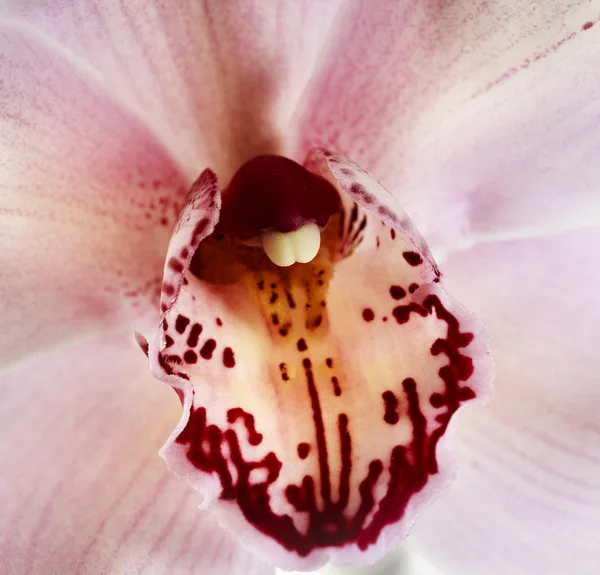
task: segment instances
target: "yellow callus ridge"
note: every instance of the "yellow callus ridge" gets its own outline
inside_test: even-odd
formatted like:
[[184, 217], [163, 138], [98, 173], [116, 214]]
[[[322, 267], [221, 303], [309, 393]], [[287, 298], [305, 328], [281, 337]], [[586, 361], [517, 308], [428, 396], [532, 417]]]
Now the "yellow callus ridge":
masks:
[[338, 225], [338, 216], [333, 216], [325, 229], [321, 231], [316, 224], [308, 224], [293, 233], [268, 232], [262, 235], [259, 242], [242, 242], [234, 238], [226, 237], [221, 238], [209, 237], [200, 246], [192, 262], [191, 271], [201, 280], [216, 284], [237, 284], [246, 286], [256, 303], [269, 327], [275, 342], [284, 345], [307, 333], [316, 336], [318, 331], [327, 329], [326, 300], [328, 286], [333, 274], [333, 266], [338, 256], [337, 249], [338, 237], [336, 232]]

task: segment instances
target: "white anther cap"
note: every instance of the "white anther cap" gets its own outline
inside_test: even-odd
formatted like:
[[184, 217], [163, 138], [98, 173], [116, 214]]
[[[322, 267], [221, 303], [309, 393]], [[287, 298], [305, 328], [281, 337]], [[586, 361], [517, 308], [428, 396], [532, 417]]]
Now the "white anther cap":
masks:
[[307, 263], [313, 260], [320, 248], [320, 228], [314, 223], [309, 223], [292, 232], [284, 233], [277, 231], [272, 231], [266, 232], [261, 235], [261, 240], [262, 246], [266, 254], [273, 263], [281, 267], [288, 267], [296, 262], [303, 263]]

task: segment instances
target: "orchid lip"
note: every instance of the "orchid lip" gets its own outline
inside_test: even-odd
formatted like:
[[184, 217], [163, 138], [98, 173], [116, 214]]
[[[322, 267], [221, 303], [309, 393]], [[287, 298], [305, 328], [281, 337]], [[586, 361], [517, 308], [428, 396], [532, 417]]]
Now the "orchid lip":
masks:
[[[162, 326], [147, 350], [155, 376], [173, 385], [183, 404], [182, 419], [162, 452], [170, 468], [205, 494], [205, 506], [215, 505], [224, 526], [238, 534], [246, 544], [268, 551], [269, 559], [289, 569], [315, 569], [329, 558], [337, 563], [352, 555], [367, 563], [380, 556], [386, 536], [395, 542], [405, 535], [418, 510], [446, 481], [438, 468], [437, 449], [452, 415], [464, 403], [482, 393], [480, 370], [487, 352], [476, 324], [445, 293], [432, 255], [404, 212], [388, 203], [388, 197], [366, 171], [336, 155], [317, 150], [307, 159], [306, 168], [279, 157], [262, 158], [240, 170], [222, 193], [215, 174], [207, 169], [193, 186], [169, 247], [161, 297]], [[324, 191], [322, 204], [314, 190]], [[297, 168], [307, 173], [296, 179]]]

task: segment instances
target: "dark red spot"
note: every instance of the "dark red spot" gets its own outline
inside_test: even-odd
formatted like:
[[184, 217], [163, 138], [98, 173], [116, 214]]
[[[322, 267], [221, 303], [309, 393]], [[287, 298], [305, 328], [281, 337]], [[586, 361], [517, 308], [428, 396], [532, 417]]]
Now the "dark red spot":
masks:
[[260, 280], [257, 284], [258, 289], [262, 291], [264, 288], [264, 281], [262, 280]]
[[327, 223], [329, 217], [340, 210], [340, 197], [335, 188], [324, 179], [313, 174], [292, 160], [279, 156], [266, 155], [256, 157], [243, 164], [233, 177], [224, 195], [218, 228], [219, 232], [245, 239], [258, 236], [261, 232], [273, 228], [283, 232], [290, 232], [309, 222], [314, 222], [323, 228]]
[[388, 317], [386, 316], [385, 315], [382, 319], [383, 322], [387, 322], [388, 321]]
[[408, 289], [409, 293], [413, 293], [419, 288], [419, 284], [413, 283], [411, 283]]
[[316, 327], [320, 326], [322, 322], [322, 315], [317, 315], [319, 316], [316, 316], [313, 322], [313, 326]]
[[168, 283], [163, 283], [162, 286], [162, 292], [167, 296], [171, 296], [175, 293], [175, 289], [173, 285]]
[[[371, 195], [367, 191], [365, 187], [361, 183], [355, 182], [349, 187], [349, 194], [352, 196], [358, 196], [363, 203], [368, 205], [373, 203], [373, 199]], [[351, 171], [348, 175], [352, 175]]]
[[327, 445], [323, 415], [318, 392], [311, 369], [311, 361], [306, 357], [303, 362], [312, 412], [316, 438], [319, 471], [321, 479], [321, 497], [326, 504], [331, 501], [331, 484]]
[[362, 316], [364, 320], [364, 321], [369, 322], [373, 321], [375, 316], [373, 310], [370, 308], [364, 308], [362, 312]]
[[180, 314], [180, 315], [177, 316], [175, 323], [175, 327], [176, 331], [180, 334], [183, 334], [185, 331], [190, 322], [189, 318]]
[[183, 360], [188, 364], [194, 364], [196, 363], [198, 359], [197, 355], [194, 351], [190, 350], [188, 350], [184, 353], [183, 358]]
[[242, 419], [248, 433], [248, 441], [251, 445], [256, 446], [260, 444], [263, 438], [262, 434], [258, 433], [255, 428], [255, 419], [253, 415], [240, 408], [232, 408], [227, 413], [227, 418], [229, 423], [232, 424], [238, 419]]
[[201, 348], [200, 353], [201, 357], [207, 360], [211, 359], [214, 351], [216, 347], [216, 341], [213, 339], [208, 339]]
[[333, 360], [332, 358], [328, 358], [327, 357], [326, 362], [327, 367], [332, 368], [333, 366]]
[[273, 325], [278, 325], [279, 323], [279, 319], [277, 314], [275, 313], [273, 313], [271, 317], [271, 318]]
[[392, 312], [398, 324], [404, 324], [408, 322], [410, 318], [410, 314], [414, 312], [422, 317], [426, 317], [430, 313], [420, 305], [413, 303], [407, 305], [395, 307]]
[[216, 325], [220, 327], [221, 325], [222, 327], [223, 323], [221, 319], [217, 317], [216, 320]]
[[171, 269], [178, 273], [182, 273], [184, 269], [184, 265], [177, 259], [173, 257], [169, 259], [168, 267]]
[[395, 285], [391, 286], [389, 290], [391, 297], [395, 300], [399, 300], [405, 297], [406, 295], [406, 291], [400, 286]]
[[198, 242], [198, 237], [202, 235], [206, 230], [210, 222], [207, 218], [202, 218], [196, 225], [192, 234], [192, 241], [191, 239], [192, 246]]
[[174, 343], [174, 342], [173, 338], [168, 335], [165, 335], [165, 348], [171, 347]]
[[421, 256], [419, 253], [412, 251], [406, 251], [402, 253], [405, 260], [406, 260], [408, 264], [412, 266], [416, 266], [421, 265], [423, 261]]
[[296, 306], [295, 302], [290, 292], [288, 291], [286, 291], [286, 296], [288, 303], [289, 307], [293, 310]]
[[223, 363], [225, 367], [229, 368], [233, 368], [236, 364], [233, 350], [229, 347], [225, 347], [223, 351]]
[[334, 394], [339, 397], [342, 393], [338, 378], [334, 376], [331, 379], [332, 385], [333, 383]]
[[284, 362], [279, 364], [279, 368], [281, 375], [282, 379], [284, 382], [289, 380], [290, 379], [287, 373], [287, 366]]
[[398, 220], [397, 216], [386, 206], [378, 206], [378, 211], [381, 216], [381, 217], [389, 219], [391, 222], [396, 223]]
[[393, 228], [391, 229], [390, 230], [390, 236], [392, 240], [394, 240], [396, 236], [396, 232]]
[[181, 249], [180, 256], [184, 260], [188, 258], [189, 254], [189, 251], [187, 247], [185, 247]]
[[278, 294], [276, 292], [272, 292], [270, 298], [269, 302], [272, 304], [275, 303], [278, 298]]
[[300, 338], [297, 342], [297, 347], [298, 351], [303, 352], [307, 350], [309, 348], [308, 347], [304, 338]]
[[196, 347], [198, 344], [199, 336], [202, 331], [202, 327], [199, 323], [194, 323], [191, 328], [187, 341], [187, 345], [192, 348]]
[[398, 409], [399, 401], [395, 394], [389, 390], [382, 393], [382, 397], [384, 401], [384, 406], [385, 410], [384, 415], [384, 421], [389, 424], [393, 425], [397, 424], [400, 418], [399, 416]]
[[440, 408], [445, 405], [446, 402], [444, 397], [442, 394], [435, 392], [437, 393], [433, 393], [430, 397], [430, 403], [433, 407], [437, 408]]
[[582, 26], [582, 30], [588, 30], [594, 26], [594, 22], [587, 22]]
[[310, 450], [310, 445], [307, 443], [302, 443], [298, 444], [297, 449], [298, 454], [299, 458], [304, 460], [308, 457]]
[[460, 402], [468, 401], [474, 399], [476, 396], [473, 390], [469, 387], [462, 387], [464, 388], [459, 388], [458, 391], [457, 396]]
[[279, 334], [284, 337], [288, 335], [288, 329], [287, 327], [283, 327], [279, 329]]

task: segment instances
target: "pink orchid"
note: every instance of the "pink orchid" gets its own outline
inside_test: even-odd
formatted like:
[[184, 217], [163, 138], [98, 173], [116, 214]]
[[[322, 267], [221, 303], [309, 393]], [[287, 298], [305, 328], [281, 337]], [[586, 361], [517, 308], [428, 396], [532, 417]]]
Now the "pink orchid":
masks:
[[[0, 11], [0, 205], [2, 336], [2, 451], [0, 567], [1, 573], [273, 573], [275, 564], [286, 569], [314, 569], [326, 563], [371, 564], [408, 537], [408, 546], [444, 573], [479, 574], [595, 573], [600, 527], [598, 387], [600, 319], [598, 245], [600, 238], [600, 162], [600, 77], [594, 72], [600, 53], [600, 3], [465, 2], [411, 3], [398, 1], [212, 2], [58, 2], [8, 2]], [[476, 396], [486, 397], [492, 372], [483, 328], [448, 293], [464, 303], [487, 325], [498, 371], [493, 401], [454, 411]], [[286, 195], [266, 193], [276, 172]], [[293, 190], [304, 179], [319, 201]], [[290, 254], [303, 264], [279, 267]], [[263, 205], [276, 205], [265, 225]], [[258, 235], [264, 249], [244, 245]]]

